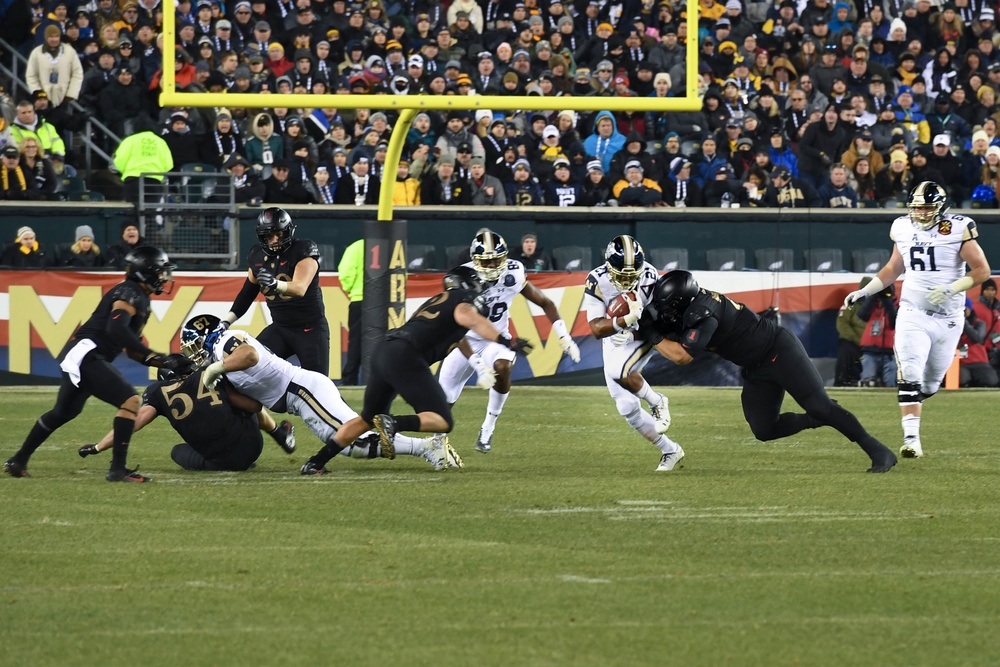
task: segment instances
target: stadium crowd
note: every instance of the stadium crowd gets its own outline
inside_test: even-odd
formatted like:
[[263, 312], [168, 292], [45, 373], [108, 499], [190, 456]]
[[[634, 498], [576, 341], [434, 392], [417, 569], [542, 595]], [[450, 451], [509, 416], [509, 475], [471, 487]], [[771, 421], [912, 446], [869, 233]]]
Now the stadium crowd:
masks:
[[163, 6], [154, 0], [14, 0], [0, 17], [0, 36], [28, 55], [26, 79], [32, 96], [18, 101], [2, 94], [0, 199], [58, 198], [58, 175], [75, 160], [60, 137], [80, 129], [83, 116], [69, 105], [74, 100], [122, 137], [150, 129], [164, 138], [176, 167], [200, 162], [234, 172], [241, 202], [374, 204], [383, 178], [396, 178], [396, 204], [604, 206], [896, 207], [913, 185], [927, 179], [944, 184], [952, 200], [995, 208], [1000, 181], [999, 107], [1000, 38], [995, 29], [995, 3], [978, 0], [785, 0], [762, 2], [699, 0], [698, 34], [689, 35], [684, 3], [671, 0], [399, 0], [178, 0], [175, 78], [185, 91], [284, 93], [669, 97], [686, 90], [686, 41], [697, 39], [700, 112], [461, 111], [420, 113], [412, 124], [397, 174], [384, 174], [385, 148], [396, 118], [392, 112], [335, 109], [160, 108]]

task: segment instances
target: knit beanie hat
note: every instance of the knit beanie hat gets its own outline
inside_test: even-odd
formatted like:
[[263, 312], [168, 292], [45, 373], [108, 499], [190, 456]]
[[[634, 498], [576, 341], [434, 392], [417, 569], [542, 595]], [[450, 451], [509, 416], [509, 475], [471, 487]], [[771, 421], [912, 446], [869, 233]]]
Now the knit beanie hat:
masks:
[[22, 237], [29, 233], [34, 234], [34, 230], [28, 226], [21, 226], [17, 231], [16, 238], [19, 242], [22, 238]]
[[81, 225], [76, 228], [75, 235], [75, 240], [78, 241], [85, 237], [93, 239], [94, 235], [92, 228], [88, 225]]

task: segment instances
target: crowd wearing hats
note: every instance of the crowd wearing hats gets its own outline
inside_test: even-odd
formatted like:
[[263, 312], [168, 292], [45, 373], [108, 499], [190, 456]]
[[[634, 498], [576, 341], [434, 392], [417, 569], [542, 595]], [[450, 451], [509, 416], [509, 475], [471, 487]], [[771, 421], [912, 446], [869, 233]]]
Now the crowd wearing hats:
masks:
[[[700, 2], [696, 34], [689, 33], [686, 3], [673, 0], [627, 5], [586, 1], [430, 4], [379, 0], [281, 3], [246, 0], [182, 0], [176, 3], [176, 58], [173, 67], [179, 90], [311, 94], [621, 96], [671, 97], [687, 90], [686, 40], [697, 39], [699, 111], [681, 112], [528, 113], [508, 108], [458, 116], [427, 111], [425, 127], [411, 129], [404, 149], [409, 178], [424, 180], [451, 159], [459, 179], [469, 179], [470, 160], [484, 163], [488, 174], [510, 184], [522, 159], [541, 193], [567, 162], [571, 181], [585, 191], [596, 174], [611, 187], [626, 179], [625, 138], [637, 133], [652, 161], [642, 161], [643, 180], [657, 183], [669, 203], [677, 193], [700, 192], [706, 205], [737, 201], [754, 207], [771, 200], [744, 196], [788, 180], [790, 187], [816, 191], [821, 206], [842, 205], [844, 194], [822, 195], [836, 164], [846, 167], [860, 203], [891, 205], [914, 178], [938, 174], [956, 202], [968, 197], [974, 187], [996, 179], [989, 148], [999, 144], [1000, 38], [995, 29], [995, 3], [905, 2], [886, 7], [826, 0], [749, 3], [738, 0]], [[178, 163], [197, 160], [225, 170], [234, 155], [244, 156], [252, 172], [267, 179], [276, 160], [288, 163], [289, 179], [314, 195], [313, 175], [322, 166], [334, 188], [362, 157], [370, 166], [368, 178], [385, 179], [379, 147], [390, 138], [395, 112], [264, 109], [277, 155], [262, 163], [248, 146], [261, 140], [258, 109], [161, 109], [156, 105], [160, 82], [162, 15], [130, 0], [75, 3], [61, 20], [52, 0], [25, 45], [51, 57], [57, 47], [80, 62], [80, 85], [57, 99], [38, 83], [31, 100], [39, 114], [65, 133], [73, 123], [54, 111], [68, 95], [122, 135], [150, 128], [167, 137]], [[692, 165], [679, 175], [671, 167], [679, 157]], [[893, 172], [894, 156], [906, 155], [903, 171]], [[919, 168], [910, 159], [914, 151], [925, 159]], [[473, 148], [467, 159], [458, 149], [461, 143]], [[780, 166], [791, 178], [772, 178]]]

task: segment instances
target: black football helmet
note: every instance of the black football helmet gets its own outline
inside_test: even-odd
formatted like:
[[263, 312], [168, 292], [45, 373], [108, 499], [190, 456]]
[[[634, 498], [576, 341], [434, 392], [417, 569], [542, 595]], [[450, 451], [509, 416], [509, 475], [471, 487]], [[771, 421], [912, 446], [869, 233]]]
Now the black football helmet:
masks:
[[940, 218], [947, 208], [947, 192], [938, 184], [931, 181], [923, 181], [917, 185], [910, 191], [907, 202], [907, 206], [911, 222], [917, 229], [928, 230], [933, 228], [940, 222]]
[[621, 235], [614, 238], [608, 245], [605, 253], [606, 265], [609, 271], [611, 283], [623, 291], [633, 291], [637, 287], [645, 260], [644, 252], [641, 246], [633, 237], [626, 235]]
[[507, 271], [508, 246], [502, 236], [486, 229], [477, 234], [470, 247], [470, 255], [476, 270], [484, 281], [491, 283], [497, 282]]
[[[260, 244], [266, 254], [277, 254], [288, 248], [294, 240], [295, 226], [290, 216], [284, 209], [277, 207], [270, 207], [261, 212], [257, 220], [256, 231]], [[271, 244], [271, 237], [274, 233], [279, 235], [277, 242]]]
[[[174, 283], [172, 273], [176, 266], [171, 263], [166, 253], [156, 247], [148, 246], [140, 246], [131, 250], [124, 259], [126, 278], [142, 285], [150, 292], [158, 295], [164, 293], [171, 294]], [[167, 283], [169, 283], [169, 289], [164, 290]]]
[[653, 292], [653, 305], [659, 320], [675, 329], [681, 322], [685, 311], [699, 292], [699, 285], [689, 271], [675, 270], [667, 273], [657, 279]]
[[471, 290], [479, 294], [485, 290], [486, 285], [477, 271], [467, 266], [459, 266], [450, 270], [443, 278], [443, 282], [445, 290], [455, 290], [462, 289]]
[[180, 340], [181, 351], [187, 358], [193, 362], [196, 368], [201, 368], [210, 360], [212, 353], [212, 348], [221, 332], [216, 332], [221, 319], [211, 314], [201, 314], [190, 318], [181, 329]]

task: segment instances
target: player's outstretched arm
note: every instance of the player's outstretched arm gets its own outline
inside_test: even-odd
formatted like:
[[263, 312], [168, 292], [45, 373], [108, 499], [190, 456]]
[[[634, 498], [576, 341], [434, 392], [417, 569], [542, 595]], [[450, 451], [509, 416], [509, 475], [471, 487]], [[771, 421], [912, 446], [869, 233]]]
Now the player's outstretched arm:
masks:
[[[140, 409], [134, 422], [133, 433], [137, 432], [154, 420], [159, 415], [151, 405], [143, 405]], [[96, 452], [100, 452], [111, 448], [113, 443], [113, 430], [108, 432], [100, 442], [95, 445]]]
[[844, 301], [844, 305], [849, 307], [858, 301], [881, 292], [888, 286], [893, 284], [904, 271], [904, 263], [897, 246], [894, 246], [889, 260], [879, 271], [875, 277], [865, 286], [848, 294]]
[[654, 348], [665, 358], [679, 365], [687, 365], [694, 359], [679, 343], [666, 339], [662, 339]]
[[519, 353], [528, 354], [533, 347], [526, 339], [520, 338], [512, 339], [496, 331], [491, 322], [481, 314], [475, 307], [467, 303], [462, 303], [455, 308], [454, 315], [455, 322], [461, 326], [477, 333], [486, 340], [498, 342]]
[[202, 374], [202, 385], [213, 390], [221, 378], [226, 373], [248, 369], [257, 364], [259, 360], [259, 353], [250, 345], [245, 344], [238, 346], [226, 357], [209, 365]]
[[521, 292], [528, 301], [542, 308], [552, 325], [553, 330], [556, 334], [561, 348], [574, 362], [580, 362], [580, 352], [578, 346], [569, 333], [566, 324], [562, 319], [554, 302], [538, 289], [529, 283], [525, 283]]

